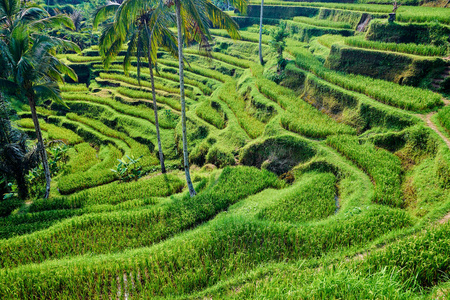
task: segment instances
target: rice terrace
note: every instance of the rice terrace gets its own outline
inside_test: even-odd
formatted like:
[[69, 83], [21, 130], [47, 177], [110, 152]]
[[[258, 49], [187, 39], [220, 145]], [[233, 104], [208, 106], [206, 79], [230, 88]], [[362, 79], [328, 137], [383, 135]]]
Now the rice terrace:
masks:
[[450, 299], [450, 0], [433, 0], [0, 0], [0, 299], [440, 299]]

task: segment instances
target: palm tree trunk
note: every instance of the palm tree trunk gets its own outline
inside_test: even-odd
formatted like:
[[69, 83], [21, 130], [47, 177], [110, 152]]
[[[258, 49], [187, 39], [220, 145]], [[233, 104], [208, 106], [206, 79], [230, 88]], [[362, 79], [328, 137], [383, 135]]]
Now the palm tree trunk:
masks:
[[154, 29], [153, 28], [151, 33], [150, 31], [146, 20], [145, 23], [145, 27], [148, 37], [148, 54], [149, 70], [151, 78], [152, 97], [153, 101], [153, 106], [155, 117], [155, 124], [157, 135], [158, 146], [160, 163], [161, 165], [161, 171], [163, 174], [166, 173], [166, 170], [164, 162], [164, 158], [160, 136], [160, 130], [159, 125], [157, 108], [156, 99], [156, 95], [154, 82], [154, 78], [152, 58], [151, 56], [152, 52], [152, 45], [151, 43]]
[[[164, 162], [164, 156], [163, 154], [161, 140], [160, 135], [160, 131], [158, 117], [155, 88], [154, 79], [153, 67], [150, 48], [151, 50], [151, 45], [149, 45], [148, 55], [149, 67], [151, 82], [152, 94], [153, 102], [153, 106], [155, 117], [155, 122], [157, 137], [159, 153], [159, 158], [161, 167], [161, 171], [163, 174], [166, 173], [166, 170]], [[149, 38], [149, 44], [151, 43]]]
[[25, 200], [28, 196], [28, 190], [25, 178], [23, 172], [20, 172], [20, 174], [16, 174], [15, 178], [16, 180], [18, 191], [18, 195], [20, 199]]
[[182, 134], [184, 166], [185, 174], [190, 196], [192, 197], [196, 195], [196, 192], [193, 186], [192, 181], [190, 175], [187, 144], [186, 123], [185, 95], [184, 84], [184, 72], [183, 49], [183, 42], [181, 22], [181, 5], [180, 0], [175, 0], [176, 10], [176, 15], [178, 38], [179, 73], [180, 85], [180, 90], [182, 126]]
[[262, 39], [263, 21], [263, 12], [264, 0], [261, 0], [260, 17], [260, 21], [259, 38], [259, 57], [261, 65], [265, 64], [264, 63], [262, 53]]
[[45, 194], [44, 198], [49, 198], [50, 188], [51, 177], [50, 170], [48, 164], [47, 156], [45, 148], [43, 141], [42, 134], [37, 115], [36, 111], [35, 102], [35, 101], [32, 94], [31, 96], [28, 96], [29, 105], [31, 110], [32, 118], [34, 125], [38, 141], [38, 146], [43, 166], [46, 183]]

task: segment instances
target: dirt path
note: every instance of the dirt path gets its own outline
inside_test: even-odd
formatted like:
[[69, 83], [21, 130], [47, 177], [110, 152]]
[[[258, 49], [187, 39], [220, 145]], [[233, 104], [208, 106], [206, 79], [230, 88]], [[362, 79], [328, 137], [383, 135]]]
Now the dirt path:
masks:
[[436, 125], [432, 122], [431, 117], [437, 112], [433, 112], [426, 115], [422, 115], [422, 119], [426, 122], [427, 126], [429, 127], [439, 135], [444, 141], [449, 148], [450, 150], [450, 140], [445, 136], [439, 130]]
[[449, 221], [450, 219], [450, 212], [446, 214], [443, 218], [438, 221], [439, 224], [443, 224]]
[[[426, 115], [419, 114], [418, 116], [425, 122], [428, 127], [429, 127], [439, 135], [450, 149], [450, 140], [444, 135], [442, 133], [432, 121], [431, 119], [434, 114], [436, 114], [436, 112], [432, 112]], [[443, 98], [442, 97], [442, 101], [443, 101], [445, 106], [446, 106], [450, 105], [450, 100]]]

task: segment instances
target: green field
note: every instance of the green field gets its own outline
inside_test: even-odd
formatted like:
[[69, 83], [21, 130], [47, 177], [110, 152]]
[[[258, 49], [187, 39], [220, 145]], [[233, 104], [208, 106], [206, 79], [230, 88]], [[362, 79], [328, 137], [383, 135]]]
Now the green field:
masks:
[[[71, 14], [75, 8], [84, 13], [85, 30], [74, 33], [65, 28], [51, 34], [61, 34], [83, 44], [81, 53], [61, 52], [55, 56], [77, 72], [79, 82], [68, 79], [58, 87], [62, 101], [39, 101], [36, 109], [53, 174], [49, 199], [43, 198], [44, 177], [39, 163], [25, 173], [29, 196], [21, 200], [18, 179], [0, 167], [0, 299], [450, 299], [450, 70], [450, 26], [450, 8], [428, 6], [429, 1], [403, 0], [394, 23], [386, 21], [393, 6], [385, 0], [324, 1], [266, 0], [261, 46], [264, 65], [259, 62], [259, 0], [251, 1], [246, 13], [228, 12], [241, 27], [238, 41], [223, 29], [212, 29], [207, 45], [184, 44], [187, 147], [191, 176], [197, 195], [190, 197], [184, 174], [182, 113], [178, 59], [162, 47], [154, 54], [158, 64], [154, 70], [155, 110], [147, 58], [133, 50], [127, 71], [123, 67], [128, 47], [120, 42], [107, 67], [97, 42], [102, 29], [92, 29], [92, 17], [86, 13], [95, 11], [95, 2], [81, 3], [58, 0], [46, 8]], [[36, 147], [36, 134], [31, 107], [3, 83], [12, 76], [0, 70], [0, 134], [20, 130], [27, 134], [27, 149]], [[162, 173], [158, 149], [157, 128], [158, 123], [167, 174]], [[0, 162], [5, 164], [7, 140], [1, 134]], [[285, 34], [281, 52], [276, 51], [276, 32]], [[119, 168], [136, 159], [136, 165], [130, 164], [126, 178]], [[13, 46], [5, 42], [0, 31], [0, 51]], [[223, 1], [212, 1], [223, 9]]]

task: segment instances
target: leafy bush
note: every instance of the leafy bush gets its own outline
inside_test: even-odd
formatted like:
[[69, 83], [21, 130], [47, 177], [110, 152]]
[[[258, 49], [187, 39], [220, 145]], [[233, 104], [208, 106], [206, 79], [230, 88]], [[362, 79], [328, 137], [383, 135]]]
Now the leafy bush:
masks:
[[142, 166], [139, 165], [139, 160], [140, 162], [141, 157], [137, 158], [129, 157], [127, 154], [126, 159], [127, 157], [128, 161], [124, 159], [118, 159], [119, 162], [111, 171], [115, 173], [115, 175], [119, 180], [123, 182], [136, 181], [142, 176]]

